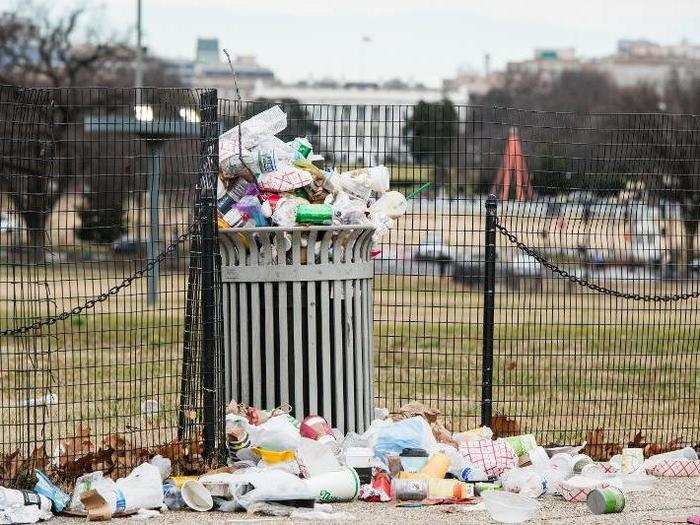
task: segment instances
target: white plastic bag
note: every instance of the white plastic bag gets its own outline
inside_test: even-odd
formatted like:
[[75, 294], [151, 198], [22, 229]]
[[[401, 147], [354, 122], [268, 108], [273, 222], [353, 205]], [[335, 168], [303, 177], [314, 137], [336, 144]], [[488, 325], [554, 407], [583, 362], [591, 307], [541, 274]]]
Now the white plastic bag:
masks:
[[43, 520], [50, 520], [53, 516], [51, 511], [52, 503], [47, 497], [30, 491], [22, 491], [0, 487], [0, 524], [29, 523], [33, 523]]
[[297, 460], [302, 473], [304, 477], [310, 477], [326, 473], [340, 470], [341, 466], [337, 458], [326, 444], [310, 439], [302, 437], [296, 452]]
[[257, 425], [248, 425], [247, 429], [250, 441], [252, 447], [258, 447], [269, 450], [279, 451], [296, 449], [299, 445], [301, 437], [298, 427], [294, 423], [294, 419], [284, 413], [283, 415], [273, 416], [264, 423]]
[[148, 463], [143, 463], [135, 468], [127, 477], [118, 479], [115, 484], [118, 491], [117, 494], [122, 493], [125, 504], [124, 512], [128, 512], [135, 511], [142, 508], [149, 509], [155, 509], [163, 507], [163, 493], [161, 475], [159, 469]]
[[[239, 474], [233, 474], [231, 490], [235, 500], [244, 508], [257, 501], [279, 501], [295, 499], [315, 499], [315, 493], [308, 488], [305, 482], [298, 477], [283, 471], [274, 469], [266, 470], [255, 468], [249, 468]], [[241, 495], [240, 485], [252, 485], [253, 489]]]

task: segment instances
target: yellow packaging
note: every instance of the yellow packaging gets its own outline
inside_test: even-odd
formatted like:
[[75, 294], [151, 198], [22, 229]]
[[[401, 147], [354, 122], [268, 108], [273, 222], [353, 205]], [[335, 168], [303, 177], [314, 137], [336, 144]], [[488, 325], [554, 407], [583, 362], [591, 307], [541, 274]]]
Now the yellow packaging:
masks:
[[431, 456], [426, 464], [417, 473], [428, 478], [433, 478], [442, 479], [446, 475], [450, 465], [450, 459], [445, 453], [439, 452]]
[[272, 464], [285, 462], [295, 460], [295, 454], [293, 450], [279, 451], [268, 450], [260, 448], [253, 448], [252, 450], [264, 461], [268, 464]]
[[176, 486], [178, 488], [182, 488], [182, 487], [186, 481], [193, 480], [198, 480], [200, 476], [173, 476], [171, 478]]

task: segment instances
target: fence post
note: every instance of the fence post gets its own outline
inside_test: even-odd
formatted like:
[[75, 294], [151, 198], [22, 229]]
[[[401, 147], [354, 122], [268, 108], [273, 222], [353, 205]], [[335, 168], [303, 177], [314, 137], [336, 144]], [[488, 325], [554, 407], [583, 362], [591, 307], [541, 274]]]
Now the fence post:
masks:
[[485, 236], [485, 244], [484, 287], [483, 329], [482, 370], [481, 419], [482, 425], [490, 426], [492, 416], [492, 395], [494, 327], [495, 291], [496, 233], [497, 203], [496, 195], [490, 194], [486, 201]]
[[216, 299], [217, 295], [216, 262], [217, 251], [216, 196], [216, 178], [218, 174], [218, 123], [217, 112], [218, 98], [216, 90], [207, 90], [200, 95], [201, 136], [200, 181], [201, 186], [200, 217], [201, 222], [202, 304], [202, 334], [201, 379], [203, 403], [203, 456], [207, 459], [211, 458], [216, 449], [217, 427], [220, 412], [217, 408], [218, 390], [218, 374], [220, 367], [217, 349], [218, 325]]

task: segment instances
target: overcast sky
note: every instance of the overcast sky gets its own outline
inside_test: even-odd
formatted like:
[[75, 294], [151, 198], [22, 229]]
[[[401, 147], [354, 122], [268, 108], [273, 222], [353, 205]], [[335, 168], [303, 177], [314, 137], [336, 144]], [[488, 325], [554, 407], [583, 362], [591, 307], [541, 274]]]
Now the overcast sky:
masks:
[[[234, 54], [250, 53], [258, 55], [259, 62], [272, 68], [280, 79], [288, 81], [306, 78], [334, 77], [344, 79], [356, 79], [362, 75], [371, 80], [383, 80], [395, 77], [437, 85], [442, 78], [451, 76], [461, 67], [483, 70], [483, 55], [488, 52], [495, 67], [502, 67], [507, 61], [530, 57], [535, 47], [575, 47], [579, 55], [588, 56], [611, 54], [619, 38], [646, 38], [666, 44], [677, 43], [683, 37], [700, 44], [700, 0], [577, 0], [248, 0], [143, 0], [145, 44], [154, 52], [171, 57], [192, 58], [197, 36], [218, 37], [222, 46]], [[104, 32], [116, 32], [124, 36], [133, 35], [136, 0], [51, 0], [58, 10], [79, 4], [92, 6]], [[18, 0], [0, 0], [1, 9], [12, 8]], [[362, 43], [364, 35], [371, 37], [371, 43]]]

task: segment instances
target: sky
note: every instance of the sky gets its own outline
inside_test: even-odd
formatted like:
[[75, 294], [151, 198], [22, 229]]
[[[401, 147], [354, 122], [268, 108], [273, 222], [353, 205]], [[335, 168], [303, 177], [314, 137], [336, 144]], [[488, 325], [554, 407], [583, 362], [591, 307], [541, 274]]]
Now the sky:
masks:
[[[459, 67], [483, 71], [483, 54], [490, 53], [492, 68], [501, 68], [509, 61], [531, 57], [535, 48], [574, 47], [578, 55], [586, 57], [612, 54], [619, 38], [646, 38], [664, 44], [678, 43], [683, 37], [700, 44], [700, 7], [697, 0], [518, 0], [161, 0], [143, 0], [144, 43], [151, 52], [170, 57], [193, 58], [196, 37], [219, 37], [220, 45], [233, 54], [255, 54], [261, 64], [272, 68], [278, 78], [284, 81], [332, 77], [347, 80], [361, 79], [378, 81], [396, 78], [438, 86], [442, 79], [454, 76]], [[134, 39], [137, 0], [51, 0], [50, 5], [58, 11], [80, 5], [88, 5], [101, 33]], [[0, 0], [0, 10], [10, 9], [17, 5], [17, 0]]]

